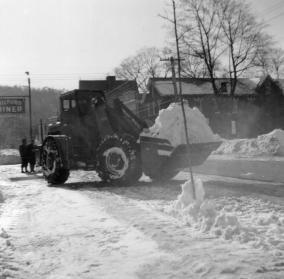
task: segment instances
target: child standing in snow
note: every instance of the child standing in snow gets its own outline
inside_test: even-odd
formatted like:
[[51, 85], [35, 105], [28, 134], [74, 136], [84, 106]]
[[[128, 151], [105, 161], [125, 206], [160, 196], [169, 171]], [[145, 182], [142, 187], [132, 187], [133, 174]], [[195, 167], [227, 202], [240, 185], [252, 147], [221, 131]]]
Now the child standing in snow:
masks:
[[35, 167], [36, 159], [34, 140], [32, 140], [30, 144], [27, 147], [27, 152], [28, 162], [30, 166], [30, 171], [31, 173], [35, 172], [34, 167]]

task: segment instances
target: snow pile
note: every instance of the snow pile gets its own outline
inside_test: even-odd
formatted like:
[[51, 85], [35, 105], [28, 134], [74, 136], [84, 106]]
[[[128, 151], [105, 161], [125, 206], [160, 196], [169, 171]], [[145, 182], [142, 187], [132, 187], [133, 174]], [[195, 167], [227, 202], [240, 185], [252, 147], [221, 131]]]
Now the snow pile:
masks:
[[254, 201], [255, 206], [251, 207], [251, 201], [248, 201], [247, 198], [239, 198], [235, 200], [229, 198], [225, 198], [215, 202], [204, 199], [205, 194], [201, 180], [195, 178], [196, 199], [193, 198], [191, 183], [189, 180], [182, 185], [182, 192], [178, 197], [171, 207], [169, 213], [180, 219], [194, 230], [203, 233], [207, 233], [216, 237], [220, 237], [229, 241], [237, 241], [241, 243], [250, 243], [254, 248], [272, 249], [277, 253], [284, 254], [284, 215], [273, 209], [271, 205], [264, 205], [260, 208], [257, 200]]
[[[154, 125], [150, 128], [150, 132], [151, 136], [161, 138], [168, 139], [174, 147], [180, 144], [185, 144], [186, 140], [184, 126], [181, 104], [177, 103], [171, 103], [167, 109], [163, 109], [159, 111], [159, 114], [155, 121]], [[208, 125], [207, 121], [203, 114], [196, 108], [191, 108], [186, 104], [184, 105], [187, 123], [189, 139], [190, 143], [198, 143], [220, 141], [220, 136], [213, 134], [211, 129]]]
[[19, 164], [21, 160], [20, 159], [19, 151], [16, 149], [3, 149], [1, 150], [0, 151], [0, 165], [13, 164]]
[[224, 141], [218, 149], [213, 154], [234, 154], [250, 156], [259, 156], [266, 155], [284, 156], [284, 130], [276, 129], [269, 133], [257, 137], [253, 139], [240, 139]]
[[[204, 191], [203, 184], [201, 180], [196, 178], [195, 180], [194, 178], [194, 188], [192, 185], [192, 181], [190, 180], [186, 181], [181, 187], [182, 187], [182, 192], [178, 197], [178, 199], [175, 206], [177, 207], [175, 208], [185, 208], [191, 204], [196, 201], [201, 204], [204, 200], [205, 193]], [[195, 191], [195, 198], [194, 200], [194, 195], [193, 191]]]
[[205, 193], [201, 179], [194, 178], [195, 190], [195, 200], [193, 197], [192, 184], [190, 180], [186, 182], [182, 185], [182, 192], [174, 203], [173, 208], [173, 212], [181, 217], [186, 224], [190, 226], [203, 232], [207, 232], [211, 231], [218, 236], [222, 236], [226, 239], [232, 239], [234, 235], [240, 233], [240, 225], [237, 217], [231, 214], [227, 214], [226, 212], [222, 211], [218, 213], [215, 208], [216, 207], [213, 202], [208, 201], [204, 199]]

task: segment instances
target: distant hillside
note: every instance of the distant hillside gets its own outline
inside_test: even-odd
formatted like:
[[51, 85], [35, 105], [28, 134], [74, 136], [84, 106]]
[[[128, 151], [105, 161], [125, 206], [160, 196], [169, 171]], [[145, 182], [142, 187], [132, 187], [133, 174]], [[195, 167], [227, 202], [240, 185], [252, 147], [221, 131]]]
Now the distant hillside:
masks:
[[[26, 106], [25, 104], [26, 112], [23, 114], [0, 114], [0, 128], [2, 132], [0, 135], [0, 148], [14, 147], [18, 146], [22, 138], [26, 137], [29, 138], [29, 119], [28, 98], [25, 98]], [[38, 125], [41, 118], [44, 122], [50, 117], [57, 115], [59, 110], [59, 97], [62, 92], [63, 91], [55, 89], [49, 88], [41, 88], [43, 89], [32, 88], [31, 92], [32, 98], [32, 118], [34, 135], [38, 134]], [[16, 86], [12, 87], [6, 86], [0, 86], [0, 97], [3, 96], [28, 96], [28, 87], [20, 87]]]

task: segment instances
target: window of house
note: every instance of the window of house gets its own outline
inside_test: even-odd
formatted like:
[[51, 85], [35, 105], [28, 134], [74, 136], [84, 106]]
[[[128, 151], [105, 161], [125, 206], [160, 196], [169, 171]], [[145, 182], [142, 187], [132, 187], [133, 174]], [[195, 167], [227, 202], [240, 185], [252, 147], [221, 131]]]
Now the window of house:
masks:
[[251, 95], [247, 97], [247, 100], [251, 102], [255, 101], [256, 97], [256, 96]]
[[228, 82], [221, 82], [221, 86], [220, 91], [223, 93], [227, 93], [228, 92], [227, 83]]
[[76, 106], [76, 102], [73, 98], [73, 100], [71, 100], [71, 108], [75, 108]]
[[70, 109], [70, 100], [63, 100], [62, 107], [63, 105], [63, 111], [69, 111]]

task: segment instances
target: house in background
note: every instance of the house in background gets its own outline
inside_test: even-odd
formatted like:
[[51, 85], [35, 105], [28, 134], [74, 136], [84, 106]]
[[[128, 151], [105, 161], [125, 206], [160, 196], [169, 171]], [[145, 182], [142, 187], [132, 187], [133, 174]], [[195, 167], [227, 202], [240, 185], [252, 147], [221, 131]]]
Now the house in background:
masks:
[[284, 129], [284, 79], [274, 80], [269, 75], [263, 79], [258, 85], [256, 89], [257, 95], [256, 104], [261, 108], [262, 112], [262, 118], [260, 122], [263, 122], [267, 127], [267, 128], [271, 130], [271, 122], [272, 124], [272, 128], [280, 128]]
[[116, 76], [107, 76], [105, 80], [79, 80], [79, 89], [90, 90], [97, 90], [102, 91], [105, 93], [107, 101], [111, 105], [114, 99], [118, 98], [131, 110], [136, 114], [138, 114], [138, 108], [139, 98], [140, 94], [139, 94], [137, 85], [136, 80], [116, 80]]
[[[203, 79], [182, 78], [181, 83], [183, 96], [188, 102], [191, 107], [198, 107], [200, 111], [204, 114], [214, 132], [220, 134], [223, 138], [246, 137], [254, 137], [262, 133], [268, 132], [275, 128], [284, 128], [283, 111], [283, 93], [282, 86], [269, 76], [262, 80], [258, 79], [239, 78], [234, 96], [230, 96], [230, 80], [225, 78], [217, 79], [217, 85], [219, 89], [219, 94], [215, 95], [211, 84], [210, 79]], [[144, 97], [144, 101], [139, 104], [139, 116], [151, 125], [157, 116], [160, 109], [166, 108], [169, 104], [175, 100], [173, 83], [171, 78], [151, 78], [148, 83], [149, 93]]]

